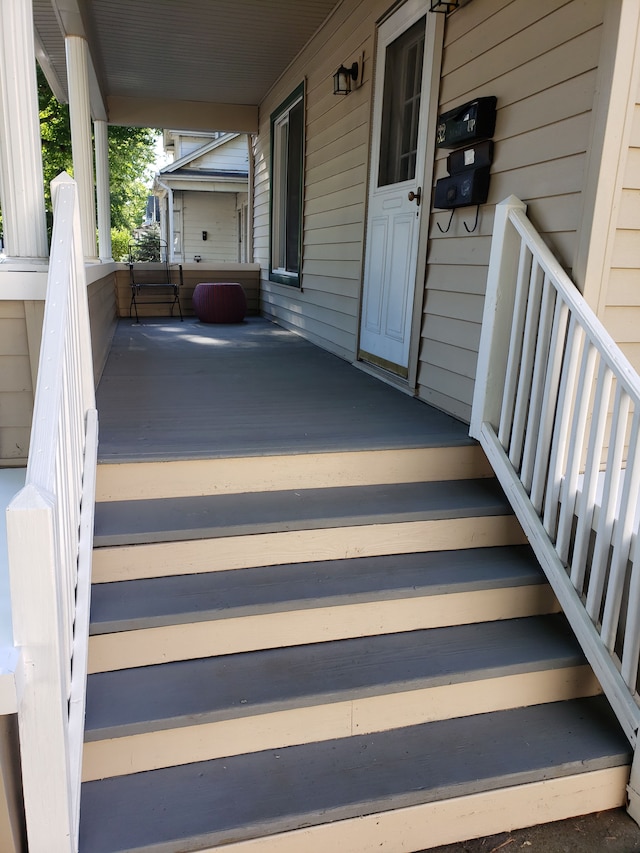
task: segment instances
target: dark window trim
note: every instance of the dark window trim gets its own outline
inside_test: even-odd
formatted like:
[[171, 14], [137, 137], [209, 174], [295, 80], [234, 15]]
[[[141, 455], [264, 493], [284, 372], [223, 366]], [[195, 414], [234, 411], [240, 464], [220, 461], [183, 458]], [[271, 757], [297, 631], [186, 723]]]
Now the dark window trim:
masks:
[[[269, 209], [269, 280], [278, 283], [294, 287], [301, 288], [302, 274], [302, 246], [303, 224], [304, 172], [304, 168], [306, 133], [306, 101], [305, 83], [304, 81], [270, 114], [270, 159], [269, 184], [270, 188]], [[303, 135], [300, 153], [300, 224], [298, 238], [298, 273], [282, 272], [278, 269], [274, 270], [273, 265], [273, 218], [274, 196], [274, 128], [276, 123], [289, 108], [302, 97], [303, 115]]]

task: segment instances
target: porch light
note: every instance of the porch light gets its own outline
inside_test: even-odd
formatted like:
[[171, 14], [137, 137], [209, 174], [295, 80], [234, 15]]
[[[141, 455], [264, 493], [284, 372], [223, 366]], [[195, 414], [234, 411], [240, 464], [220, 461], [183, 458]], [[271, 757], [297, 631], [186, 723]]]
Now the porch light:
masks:
[[430, 0], [430, 12], [437, 12], [448, 13], [458, 8], [459, 8], [459, 0]]
[[358, 77], [359, 67], [358, 63], [354, 62], [349, 69], [342, 64], [333, 76], [334, 84], [334, 95], [346, 95], [350, 93], [352, 89], [352, 80], [356, 81]]

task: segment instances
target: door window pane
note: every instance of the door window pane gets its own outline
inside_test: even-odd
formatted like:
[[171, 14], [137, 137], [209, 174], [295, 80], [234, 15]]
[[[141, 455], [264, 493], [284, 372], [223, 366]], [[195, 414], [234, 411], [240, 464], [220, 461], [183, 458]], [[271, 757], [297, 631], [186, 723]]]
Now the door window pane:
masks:
[[380, 186], [411, 180], [415, 177], [422, 75], [424, 51], [426, 18], [422, 18], [386, 48], [380, 158], [378, 182]]

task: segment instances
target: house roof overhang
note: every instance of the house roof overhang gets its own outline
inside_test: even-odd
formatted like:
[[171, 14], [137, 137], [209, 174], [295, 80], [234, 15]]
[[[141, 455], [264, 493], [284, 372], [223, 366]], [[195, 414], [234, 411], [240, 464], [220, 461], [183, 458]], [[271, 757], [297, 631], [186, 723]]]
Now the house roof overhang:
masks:
[[156, 127], [179, 127], [190, 130], [257, 131], [259, 104], [283, 72], [340, 2], [336, 0], [216, 0], [215, 4], [192, 0], [177, 2], [148, 0], [33, 0], [37, 57], [58, 99], [68, 99], [64, 38], [68, 35], [83, 36], [89, 44], [92, 114], [113, 124]]

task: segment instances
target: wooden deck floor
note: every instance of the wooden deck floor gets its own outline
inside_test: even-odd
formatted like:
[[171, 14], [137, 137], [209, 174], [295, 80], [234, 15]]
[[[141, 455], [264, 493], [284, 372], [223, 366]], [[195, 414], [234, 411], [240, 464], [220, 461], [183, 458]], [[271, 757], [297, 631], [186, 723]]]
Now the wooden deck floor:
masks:
[[141, 326], [120, 320], [97, 394], [100, 428], [99, 459], [105, 461], [161, 460], [396, 448], [470, 443], [465, 425], [372, 377], [296, 335], [259, 318], [251, 318], [241, 325], [207, 326], [195, 320], [145, 320]]

